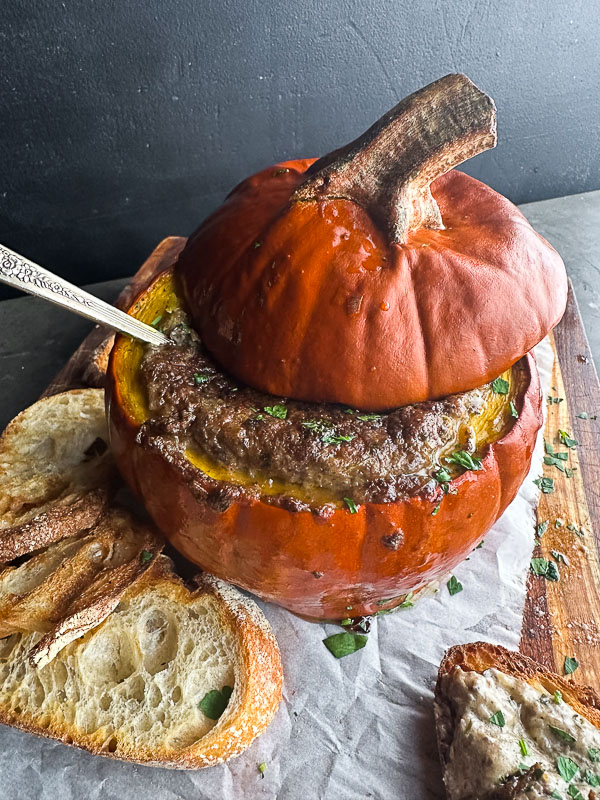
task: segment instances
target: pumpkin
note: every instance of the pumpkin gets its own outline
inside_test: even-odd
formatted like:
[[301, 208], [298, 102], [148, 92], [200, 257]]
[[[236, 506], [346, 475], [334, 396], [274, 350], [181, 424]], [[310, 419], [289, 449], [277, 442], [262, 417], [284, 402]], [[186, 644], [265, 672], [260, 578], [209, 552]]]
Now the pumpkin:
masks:
[[540, 341], [564, 314], [568, 284], [561, 257], [531, 226], [511, 202], [477, 180], [451, 168], [497, 142], [494, 102], [463, 75], [448, 75], [402, 101], [354, 142], [318, 160], [289, 161], [269, 167], [242, 182], [190, 238], [176, 265], [187, 305], [204, 343], [217, 362], [240, 381], [269, 393], [314, 402], [334, 402], [371, 410], [383, 410], [472, 389], [500, 375]]
[[[484, 412], [472, 421], [477, 428], [477, 450], [482, 460], [482, 470], [462, 472], [444, 486], [390, 503], [363, 503], [354, 514], [341, 499], [336, 499], [334, 512], [325, 519], [310, 511], [291, 511], [271, 504], [273, 488], [265, 482], [258, 498], [242, 498], [224, 510], [215, 510], [202, 494], [206, 485], [215, 481], [245, 483], [252, 479], [187, 452], [185, 460], [143, 444], [138, 434], [148, 415], [147, 400], [139, 369], [145, 345], [119, 335], [111, 354], [107, 379], [107, 404], [111, 446], [121, 472], [168, 540], [188, 559], [213, 574], [308, 618], [336, 619], [373, 614], [401, 604], [409, 594], [443, 577], [470, 553], [513, 498], [527, 473], [541, 419], [541, 392], [534, 358], [531, 353], [503, 375], [510, 388], [507, 394], [493, 394]], [[148, 323], [185, 303], [178, 280], [169, 269], [139, 296], [128, 313]], [[499, 436], [492, 423], [502, 414], [509, 421]], [[302, 486], [278, 487], [276, 491], [299, 492]]]

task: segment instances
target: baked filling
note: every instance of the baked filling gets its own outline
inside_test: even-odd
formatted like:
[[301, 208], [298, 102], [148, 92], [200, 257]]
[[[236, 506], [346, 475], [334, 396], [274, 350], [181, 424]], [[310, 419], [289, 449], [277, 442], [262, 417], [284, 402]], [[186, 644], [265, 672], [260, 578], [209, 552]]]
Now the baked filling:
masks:
[[432, 497], [442, 485], [469, 467], [476, 468], [487, 445], [503, 436], [514, 423], [527, 382], [527, 368], [522, 360], [494, 382], [462, 394], [403, 407], [381, 414], [329, 404], [306, 403], [266, 394], [238, 383], [218, 368], [188, 324], [170, 276], [166, 276], [140, 311], [140, 317], [167, 332], [174, 342], [170, 347], [156, 348], [131, 342], [127, 357], [135, 386], [128, 410], [141, 425], [139, 441], [181, 454], [207, 477], [221, 484], [220, 495], [239, 496], [240, 491], [273, 499], [284, 496], [299, 507], [341, 504], [349, 497], [355, 504], [392, 502], [422, 492]]
[[452, 739], [445, 768], [445, 781], [449, 800], [470, 800], [474, 798], [509, 797], [521, 800], [539, 798], [593, 798], [600, 784], [600, 731], [563, 700], [559, 691], [551, 695], [540, 685], [535, 685], [492, 668], [481, 674], [456, 667], [444, 678], [443, 691], [453, 719]]

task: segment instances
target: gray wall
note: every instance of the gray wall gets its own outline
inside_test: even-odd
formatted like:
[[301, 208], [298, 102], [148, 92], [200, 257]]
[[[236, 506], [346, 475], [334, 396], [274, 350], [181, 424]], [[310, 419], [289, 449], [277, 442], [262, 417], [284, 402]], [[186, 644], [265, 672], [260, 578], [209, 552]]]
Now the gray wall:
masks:
[[518, 203], [600, 187], [599, 129], [600, 103], [600, 4], [594, 0], [528, 0], [411, 0], [287, 0], [3, 0], [0, 22], [0, 240], [79, 283], [131, 273], [161, 236], [189, 233], [240, 178], [272, 161], [295, 156], [318, 155], [354, 137], [405, 94], [450, 71], [464, 71], [495, 98], [499, 111], [500, 147], [473, 160], [467, 169]]

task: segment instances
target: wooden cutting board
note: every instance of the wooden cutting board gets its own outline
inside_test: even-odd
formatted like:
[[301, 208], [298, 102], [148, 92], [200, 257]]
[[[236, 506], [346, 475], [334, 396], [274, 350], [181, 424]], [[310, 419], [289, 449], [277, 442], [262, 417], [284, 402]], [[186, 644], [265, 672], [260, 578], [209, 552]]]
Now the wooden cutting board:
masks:
[[[536, 530], [531, 531], [532, 541], [539, 539], [533, 557], [546, 559], [556, 564], [560, 580], [554, 581], [529, 574], [520, 650], [562, 674], [565, 656], [575, 656], [580, 664], [572, 678], [579, 683], [588, 683], [600, 689], [600, 458], [600, 386], [571, 285], [566, 313], [553, 335], [555, 358], [551, 393], [544, 438], [563, 471], [553, 464], [544, 465], [543, 476], [553, 479], [552, 492], [541, 495], [538, 513], [538, 523], [548, 523], [544, 534], [536, 538]], [[83, 342], [45, 392], [44, 396], [71, 388], [99, 384], [99, 376], [89, 370], [90, 359], [107, 349], [113, 337], [97, 326]], [[180, 237], [169, 237], [160, 243], [115, 302], [118, 307], [126, 309], [154, 276], [174, 263], [186, 240]], [[567, 447], [559, 440], [559, 429], [578, 442], [577, 446]], [[558, 457], [558, 453], [568, 454], [566, 459]]]

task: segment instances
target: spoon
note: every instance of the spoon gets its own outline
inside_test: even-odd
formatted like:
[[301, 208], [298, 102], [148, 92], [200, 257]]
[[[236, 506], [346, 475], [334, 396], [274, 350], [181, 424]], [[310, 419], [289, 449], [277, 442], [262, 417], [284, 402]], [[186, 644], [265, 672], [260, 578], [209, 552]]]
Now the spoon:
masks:
[[46, 300], [102, 325], [150, 344], [157, 345], [165, 344], [170, 341], [163, 333], [79, 288], [6, 247], [0, 244], [0, 282]]

